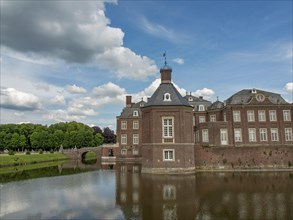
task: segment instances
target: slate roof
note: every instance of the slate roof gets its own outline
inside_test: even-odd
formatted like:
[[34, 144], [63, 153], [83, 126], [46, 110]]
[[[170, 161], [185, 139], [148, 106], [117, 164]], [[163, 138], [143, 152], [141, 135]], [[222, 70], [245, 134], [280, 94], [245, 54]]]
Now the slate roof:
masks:
[[[288, 104], [281, 96], [280, 94], [274, 93], [256, 89], [244, 89], [236, 93], [227, 99], [226, 102], [227, 105], [232, 104], [244, 104], [249, 103], [252, 98], [255, 97], [256, 94], [260, 93], [264, 95], [266, 97], [274, 104]], [[252, 90], [255, 90], [255, 93], [252, 92]]]
[[[191, 106], [181, 95], [177, 90], [172, 83], [162, 83], [157, 89], [145, 105], [145, 107], [150, 106], [187, 106], [191, 107]], [[164, 101], [164, 94], [167, 94], [165, 93], [169, 93], [171, 98], [171, 101]]]
[[194, 111], [198, 111], [199, 107], [199, 105], [203, 105], [206, 110], [209, 106], [211, 106], [212, 103], [210, 101], [206, 100], [201, 97], [196, 97], [191, 95], [187, 95], [183, 98], [187, 100], [190, 105], [194, 107]]
[[218, 100], [213, 103], [212, 102], [212, 106], [211, 104], [208, 109], [210, 110], [221, 109], [224, 107], [224, 103]]

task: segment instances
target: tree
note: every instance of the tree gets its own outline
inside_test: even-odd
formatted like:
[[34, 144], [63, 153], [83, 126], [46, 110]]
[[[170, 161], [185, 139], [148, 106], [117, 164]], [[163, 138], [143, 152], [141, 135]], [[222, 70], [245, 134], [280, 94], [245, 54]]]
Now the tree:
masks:
[[92, 127], [94, 135], [96, 135], [98, 133], [102, 135], [103, 133], [102, 129], [98, 126], [94, 126]]
[[20, 147], [23, 152], [25, 148], [26, 150], [28, 147], [27, 139], [25, 135], [21, 134], [19, 137], [19, 147]]
[[116, 143], [116, 134], [115, 136], [114, 131], [107, 127], [105, 129], [104, 127], [103, 135], [104, 139], [104, 143]]
[[56, 148], [60, 147], [63, 143], [65, 138], [65, 135], [63, 131], [61, 130], [55, 130], [53, 134], [52, 135], [52, 145]]
[[6, 145], [5, 144], [5, 140], [6, 132], [2, 131], [0, 133], [0, 150], [3, 151], [5, 149]]
[[11, 139], [10, 143], [11, 141], [11, 146], [13, 150], [14, 150], [18, 149], [19, 145], [19, 134], [17, 133], [13, 133]]
[[103, 134], [97, 133], [94, 135], [94, 146], [98, 146], [102, 145], [104, 141], [104, 137], [101, 135]]

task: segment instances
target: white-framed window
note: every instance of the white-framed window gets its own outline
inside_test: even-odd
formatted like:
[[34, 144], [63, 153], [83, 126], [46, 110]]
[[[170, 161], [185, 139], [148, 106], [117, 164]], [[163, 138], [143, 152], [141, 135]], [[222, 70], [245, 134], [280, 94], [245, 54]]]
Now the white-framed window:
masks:
[[268, 140], [267, 137], [267, 128], [260, 128], [259, 133], [260, 131], [260, 141], [263, 142]]
[[121, 144], [127, 144], [127, 135], [126, 134], [122, 134], [121, 137]]
[[127, 128], [127, 121], [121, 121], [121, 128], [122, 130], [126, 130]]
[[234, 136], [235, 142], [242, 142], [242, 135], [241, 128], [235, 128], [234, 131]]
[[139, 144], [139, 135], [137, 134], [133, 134], [133, 144]]
[[265, 110], [259, 110], [258, 113], [258, 120], [261, 122], [267, 121], [266, 120]]
[[205, 111], [205, 109], [204, 105], [199, 105], [198, 107], [198, 111]]
[[216, 115], [210, 115], [210, 122], [216, 122]]
[[175, 150], [173, 149], [163, 149], [163, 161], [175, 161]]
[[202, 132], [202, 142], [209, 142], [208, 129], [203, 129]]
[[292, 141], [292, 128], [285, 128], [285, 141]]
[[121, 155], [127, 155], [127, 149], [121, 149]]
[[228, 145], [228, 133], [227, 129], [220, 129], [220, 137], [221, 145]]
[[139, 154], [139, 150], [137, 149], [133, 149], [133, 155], [138, 155]]
[[240, 122], [241, 120], [240, 115], [240, 111], [233, 111], [233, 121], [236, 122]]
[[174, 121], [173, 119], [175, 118], [171, 117], [164, 117], [162, 118], [163, 124], [163, 138], [172, 138], [173, 136], [173, 125], [174, 127], [173, 121]]
[[254, 128], [249, 128], [248, 131], [249, 142], [256, 142], [256, 129]]
[[248, 112], [247, 110], [247, 118], [248, 122], [254, 122], [255, 121], [255, 117], [254, 112], [253, 110], [249, 110]]
[[172, 200], [176, 199], [176, 189], [175, 185], [164, 185], [163, 188], [163, 199], [166, 200]]
[[283, 120], [286, 121], [291, 121], [290, 112], [290, 110], [283, 110]]
[[271, 128], [271, 141], [278, 141], [279, 140], [278, 133], [278, 129], [276, 128]]
[[136, 110], [133, 111], [133, 116], [137, 117], [138, 115], [139, 117], [138, 112], [137, 110]]
[[171, 101], [171, 97], [170, 93], [165, 93], [163, 97], [163, 101]]
[[276, 110], [269, 110], [269, 117], [270, 121], [277, 121]]
[[139, 128], [139, 121], [133, 121], [133, 128], [134, 130], [138, 130]]
[[193, 101], [193, 99], [194, 98], [190, 97], [189, 96], [188, 101]]
[[204, 116], [199, 116], [199, 123], [205, 123], [206, 121], [206, 117]]

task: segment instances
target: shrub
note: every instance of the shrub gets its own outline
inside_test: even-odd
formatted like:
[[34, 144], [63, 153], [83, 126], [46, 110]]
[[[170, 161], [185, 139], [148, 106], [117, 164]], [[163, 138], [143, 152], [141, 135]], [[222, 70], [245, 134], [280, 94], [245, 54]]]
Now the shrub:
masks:
[[288, 167], [291, 167], [292, 166], [292, 162], [290, 161], [288, 161]]
[[39, 154], [43, 154], [43, 150], [41, 148], [39, 151]]
[[26, 155], [30, 155], [31, 154], [30, 151], [26, 151]]
[[9, 150], [8, 154], [10, 155], [14, 155], [15, 154], [13, 150]]
[[223, 159], [223, 164], [226, 164], [227, 163], [227, 159], [225, 159], [227, 158]]
[[51, 149], [50, 152], [52, 155], [54, 153], [53, 149]]

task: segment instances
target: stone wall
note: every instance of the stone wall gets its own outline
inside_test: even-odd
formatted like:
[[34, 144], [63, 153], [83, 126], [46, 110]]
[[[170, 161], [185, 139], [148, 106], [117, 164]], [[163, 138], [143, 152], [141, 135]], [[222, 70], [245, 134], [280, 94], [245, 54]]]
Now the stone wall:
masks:
[[278, 169], [289, 168], [293, 170], [293, 146], [276, 147], [275, 146], [269, 147], [209, 147], [195, 146], [195, 165], [197, 170], [221, 170], [254, 169]]

